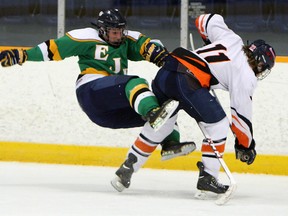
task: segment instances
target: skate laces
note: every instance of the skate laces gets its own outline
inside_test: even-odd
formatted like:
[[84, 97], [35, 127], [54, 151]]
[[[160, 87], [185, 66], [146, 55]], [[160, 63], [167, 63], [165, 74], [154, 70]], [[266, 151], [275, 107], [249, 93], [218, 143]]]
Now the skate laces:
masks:
[[212, 176], [211, 181], [214, 185], [220, 188], [226, 189], [225, 185], [219, 182], [216, 178]]

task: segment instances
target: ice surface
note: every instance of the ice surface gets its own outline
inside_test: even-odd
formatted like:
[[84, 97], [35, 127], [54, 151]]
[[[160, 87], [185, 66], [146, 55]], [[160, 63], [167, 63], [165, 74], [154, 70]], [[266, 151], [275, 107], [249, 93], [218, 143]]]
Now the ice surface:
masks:
[[[190, 215], [197, 216], [216, 215], [227, 216], [247, 215], [260, 216], [271, 215], [288, 216], [288, 176], [253, 175], [249, 174], [233, 174], [238, 185], [235, 196], [224, 206], [217, 206], [214, 202], [214, 195], [207, 200], [195, 200], [195, 195], [198, 172], [186, 171], [178, 171], [147, 169], [141, 169], [133, 176], [130, 188], [120, 193], [113, 189], [110, 182], [117, 168], [113, 167], [80, 166], [60, 165], [53, 165], [26, 163], [0, 162], [0, 216], [7, 216], [96, 216], [116, 216], [152, 216], [169, 215], [182, 216]], [[220, 178], [225, 184], [226, 178], [225, 173], [221, 173]]]

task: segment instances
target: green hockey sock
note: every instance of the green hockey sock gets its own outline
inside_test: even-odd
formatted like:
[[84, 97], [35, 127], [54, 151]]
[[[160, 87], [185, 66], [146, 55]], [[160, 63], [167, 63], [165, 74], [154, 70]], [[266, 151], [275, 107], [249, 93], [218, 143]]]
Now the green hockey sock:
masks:
[[131, 107], [139, 114], [143, 116], [147, 116], [145, 115], [151, 110], [159, 106], [158, 100], [152, 91], [150, 91], [148, 83], [145, 79], [141, 78], [134, 78], [129, 81], [126, 85], [125, 89], [126, 95], [129, 101]]

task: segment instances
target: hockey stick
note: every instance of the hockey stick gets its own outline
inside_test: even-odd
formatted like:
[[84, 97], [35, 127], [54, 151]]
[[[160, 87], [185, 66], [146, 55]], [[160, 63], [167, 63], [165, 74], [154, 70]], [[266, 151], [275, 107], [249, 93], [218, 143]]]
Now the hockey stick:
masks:
[[[216, 204], [221, 205], [222, 205], [229, 201], [232, 197], [237, 188], [236, 182], [228, 167], [227, 166], [222, 157], [217, 150], [212, 140], [211, 139], [207, 141], [209, 142], [210, 141], [209, 145], [211, 146], [216, 156], [224, 170], [230, 181], [230, 185], [228, 189], [223, 196], [220, 196], [219, 199], [216, 200]], [[215, 89], [211, 89], [212, 93], [219, 105], [222, 107], [220, 102], [214, 90]], [[229, 124], [230, 130], [231, 130], [233, 135], [235, 135], [234, 134], [232, 130], [230, 122]]]
[[[225, 162], [222, 156], [217, 149], [213, 141], [207, 133], [205, 133], [205, 131], [200, 124], [198, 124], [203, 134], [209, 145], [212, 149], [216, 158], [217, 158], [219, 162], [227, 176], [230, 182], [229, 188], [228, 189], [225, 193], [221, 194], [219, 194], [217, 200], [214, 202], [218, 205], [223, 205], [229, 201], [232, 197], [237, 188], [236, 182], [233, 176]], [[196, 193], [195, 197], [200, 198], [203, 196], [203, 193], [201, 192], [197, 194]]]
[[[214, 202], [218, 205], [223, 205], [229, 201], [232, 197], [237, 187], [236, 182], [233, 176], [228, 167], [223, 159], [223, 158], [217, 149], [213, 141], [208, 134], [206, 134], [204, 129], [203, 129], [200, 124], [199, 126], [204, 136], [207, 140], [220, 164], [224, 170], [224, 171], [229, 179], [230, 183], [230, 185], [228, 189], [224, 194], [220, 195], [219, 196], [217, 200]], [[196, 49], [195, 48], [194, 45], [193, 36], [191, 32], [190, 34], [190, 42], [192, 50]], [[214, 90], [212, 88], [212, 93], [216, 100], [219, 104], [222, 107], [218, 98]], [[231, 125], [230, 128], [231, 130]]]
[[193, 50], [195, 50], [193, 39], [193, 35], [191, 32], [189, 35], [191, 48]]

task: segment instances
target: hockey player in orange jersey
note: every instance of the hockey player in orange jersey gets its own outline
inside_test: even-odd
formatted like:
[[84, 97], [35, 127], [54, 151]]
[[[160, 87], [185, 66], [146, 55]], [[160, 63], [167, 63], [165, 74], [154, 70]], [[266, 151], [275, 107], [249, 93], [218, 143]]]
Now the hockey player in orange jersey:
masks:
[[[166, 57], [164, 66], [158, 72], [152, 85], [153, 91], [159, 100], [163, 102], [169, 98], [179, 101], [179, 107], [185, 111], [194, 118], [205, 135], [211, 139], [220, 155], [224, 154], [225, 145], [229, 128], [229, 121], [223, 109], [214, 96], [209, 93], [210, 89], [222, 89], [229, 92], [232, 121], [231, 127], [235, 136], [235, 150], [236, 158], [249, 165], [253, 163], [256, 157], [255, 142], [253, 135], [252, 118], [252, 99], [254, 91], [257, 85], [257, 81], [266, 77], [270, 72], [274, 64], [276, 55], [274, 49], [263, 40], [257, 40], [245, 46], [242, 39], [230, 29], [226, 25], [222, 16], [217, 14], [202, 14], [196, 20], [196, 25], [202, 38], [206, 45], [193, 51], [191, 51], [181, 48], [177, 48]], [[208, 140], [204, 139], [202, 145], [202, 161], [197, 163], [200, 172], [197, 187], [199, 190], [210, 191], [218, 194], [225, 193], [229, 186], [221, 184], [218, 180], [218, 176], [220, 168], [220, 164], [212, 149], [209, 144]], [[114, 187], [122, 184], [127, 188], [130, 184], [130, 180], [133, 173], [141, 167], [145, 161], [141, 160], [141, 152], [138, 151], [137, 145], [133, 145], [130, 149], [127, 155], [127, 159], [116, 172], [118, 182], [114, 181]], [[166, 129], [170, 124], [170, 130], [160, 132], [169, 134], [176, 119], [176, 114], [166, 122]], [[149, 132], [144, 128], [141, 133]]]

